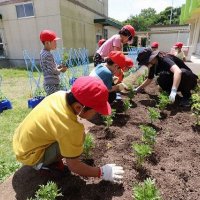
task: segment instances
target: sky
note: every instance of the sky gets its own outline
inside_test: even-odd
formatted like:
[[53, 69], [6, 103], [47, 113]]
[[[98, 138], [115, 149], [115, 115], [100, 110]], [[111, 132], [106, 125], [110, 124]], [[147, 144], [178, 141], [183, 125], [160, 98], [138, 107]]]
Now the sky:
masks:
[[167, 7], [172, 6], [172, 2], [173, 3], [173, 7], [179, 7], [187, 1], [185, 0], [108, 0], [108, 16], [117, 20], [122, 21], [126, 20], [131, 15], [136, 15], [140, 13], [141, 9], [146, 9], [150, 7], [155, 9], [157, 12], [158, 14], [161, 10], [162, 11]]

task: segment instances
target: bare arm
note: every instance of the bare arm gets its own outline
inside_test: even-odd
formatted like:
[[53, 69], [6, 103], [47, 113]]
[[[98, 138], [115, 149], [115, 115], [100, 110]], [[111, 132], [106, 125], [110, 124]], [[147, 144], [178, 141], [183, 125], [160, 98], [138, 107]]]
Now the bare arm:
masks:
[[68, 165], [69, 170], [81, 176], [92, 177], [97, 177], [99, 176], [99, 172], [100, 168], [96, 167], [92, 167], [82, 162], [81, 162], [79, 158], [71, 159], [65, 158], [65, 162], [64, 163]]
[[143, 89], [147, 86], [152, 82], [152, 79], [148, 79], [148, 78], [137, 88], [140, 89], [138, 90]]
[[182, 73], [180, 69], [177, 65], [173, 65], [170, 69], [170, 71], [174, 74], [173, 79], [173, 83], [172, 88], [174, 88], [178, 89], [181, 79], [181, 73]]

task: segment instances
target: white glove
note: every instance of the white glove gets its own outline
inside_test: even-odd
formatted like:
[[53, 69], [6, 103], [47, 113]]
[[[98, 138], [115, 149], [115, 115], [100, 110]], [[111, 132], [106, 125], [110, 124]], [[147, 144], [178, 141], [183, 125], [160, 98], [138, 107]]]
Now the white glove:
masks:
[[118, 182], [123, 178], [123, 174], [124, 172], [123, 167], [119, 166], [116, 166], [116, 164], [108, 164], [104, 165], [104, 166], [100, 168], [101, 172], [100, 178], [101, 178], [106, 181], [117, 182]]
[[128, 86], [124, 83], [123, 82], [116, 85], [118, 86], [120, 92], [124, 93], [128, 93], [129, 91], [129, 90]]
[[174, 103], [177, 92], [177, 89], [176, 88], [172, 88], [171, 92], [169, 96], [169, 100], [173, 103]]

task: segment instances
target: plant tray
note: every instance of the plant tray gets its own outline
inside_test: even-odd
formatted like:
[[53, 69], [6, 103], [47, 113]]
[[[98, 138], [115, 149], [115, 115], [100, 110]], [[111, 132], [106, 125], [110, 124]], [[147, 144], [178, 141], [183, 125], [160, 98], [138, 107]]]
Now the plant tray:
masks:
[[6, 99], [1, 101], [0, 102], [0, 113], [4, 111], [4, 110], [11, 109], [12, 109], [12, 106], [10, 101]]
[[33, 108], [41, 102], [45, 97], [43, 96], [37, 96], [39, 97], [35, 97], [33, 98], [28, 100], [28, 108]]

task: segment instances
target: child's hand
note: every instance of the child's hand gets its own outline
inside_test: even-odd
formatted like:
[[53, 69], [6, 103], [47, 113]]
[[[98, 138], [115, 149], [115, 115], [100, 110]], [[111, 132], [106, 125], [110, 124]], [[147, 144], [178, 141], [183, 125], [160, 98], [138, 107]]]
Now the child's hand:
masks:
[[58, 68], [59, 71], [61, 72], [65, 72], [67, 70], [67, 66], [63, 65], [59, 65]]

